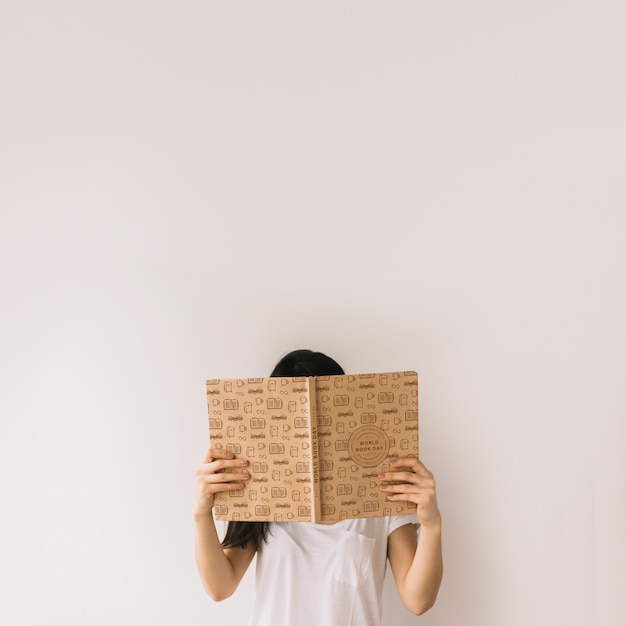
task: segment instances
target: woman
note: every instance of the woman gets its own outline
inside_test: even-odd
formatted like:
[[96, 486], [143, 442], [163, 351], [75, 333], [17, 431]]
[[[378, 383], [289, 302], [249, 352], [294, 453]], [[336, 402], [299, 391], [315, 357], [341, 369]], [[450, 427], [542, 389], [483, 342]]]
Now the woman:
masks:
[[[297, 522], [281, 523], [249, 522], [230, 522], [223, 543], [219, 541], [212, 514], [214, 493], [243, 487], [250, 474], [219, 472], [224, 469], [245, 467], [249, 462], [220, 449], [209, 449], [196, 470], [197, 484], [194, 513], [196, 533], [196, 561], [203, 584], [208, 594], [217, 602], [234, 594], [253, 557], [257, 554], [256, 590], [251, 626], [379, 626], [381, 622], [382, 585], [388, 558], [403, 605], [414, 614], [422, 614], [434, 604], [442, 578], [441, 517], [437, 504], [434, 476], [421, 462], [413, 458], [399, 459], [391, 463], [396, 469], [380, 476], [380, 489], [386, 492], [390, 500], [410, 501], [416, 504], [416, 517], [408, 515], [339, 521], [331, 525]], [[286, 355], [275, 368], [271, 376], [315, 376], [344, 374], [343, 369], [329, 356], [309, 350], [297, 350]], [[393, 485], [388, 481], [404, 481]]]

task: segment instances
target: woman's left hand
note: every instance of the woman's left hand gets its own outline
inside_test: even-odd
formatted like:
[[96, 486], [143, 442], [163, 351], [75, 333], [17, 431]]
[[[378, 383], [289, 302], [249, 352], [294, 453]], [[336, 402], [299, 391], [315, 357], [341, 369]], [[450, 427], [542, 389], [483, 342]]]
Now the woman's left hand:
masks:
[[[422, 462], [415, 458], [404, 458], [392, 461], [390, 471], [379, 476], [382, 482], [380, 489], [388, 493], [388, 500], [414, 502], [417, 506], [417, 515], [422, 526], [433, 526], [441, 523], [441, 517], [437, 502], [435, 478]], [[392, 484], [399, 480], [401, 484]]]

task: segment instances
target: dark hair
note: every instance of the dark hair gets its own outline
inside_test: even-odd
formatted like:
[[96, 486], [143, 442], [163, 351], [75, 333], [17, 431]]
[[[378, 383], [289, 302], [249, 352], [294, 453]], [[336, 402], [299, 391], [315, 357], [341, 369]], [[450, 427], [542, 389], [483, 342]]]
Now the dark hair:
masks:
[[[271, 377], [321, 376], [328, 375], [341, 375], [345, 372], [336, 361], [322, 353], [304, 349], [290, 352], [281, 358], [271, 373]], [[228, 523], [226, 534], [222, 543], [222, 547], [244, 547], [251, 541], [256, 550], [260, 551], [263, 543], [267, 540], [269, 529], [269, 522], [236, 522], [232, 521]]]

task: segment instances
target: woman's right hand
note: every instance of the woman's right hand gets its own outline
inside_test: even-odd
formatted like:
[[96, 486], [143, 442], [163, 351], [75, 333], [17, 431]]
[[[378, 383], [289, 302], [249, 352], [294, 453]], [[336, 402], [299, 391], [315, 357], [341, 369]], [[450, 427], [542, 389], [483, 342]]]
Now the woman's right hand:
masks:
[[249, 471], [239, 472], [219, 471], [234, 468], [242, 468], [248, 465], [248, 461], [244, 459], [236, 459], [233, 454], [224, 449], [210, 448], [203, 457], [196, 471], [196, 492], [194, 514], [204, 514], [211, 513], [213, 506], [215, 493], [243, 488], [249, 477]]

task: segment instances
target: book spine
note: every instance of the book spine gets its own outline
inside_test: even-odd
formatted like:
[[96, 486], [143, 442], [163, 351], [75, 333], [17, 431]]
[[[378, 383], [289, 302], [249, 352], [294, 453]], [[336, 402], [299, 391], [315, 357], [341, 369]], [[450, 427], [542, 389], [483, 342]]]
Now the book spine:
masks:
[[318, 426], [317, 413], [317, 409], [316, 386], [314, 377], [308, 377], [307, 382], [309, 403], [308, 401], [311, 450], [312, 492], [311, 521], [316, 522], [321, 522], [320, 489], [319, 460], [319, 450], [317, 426]]

